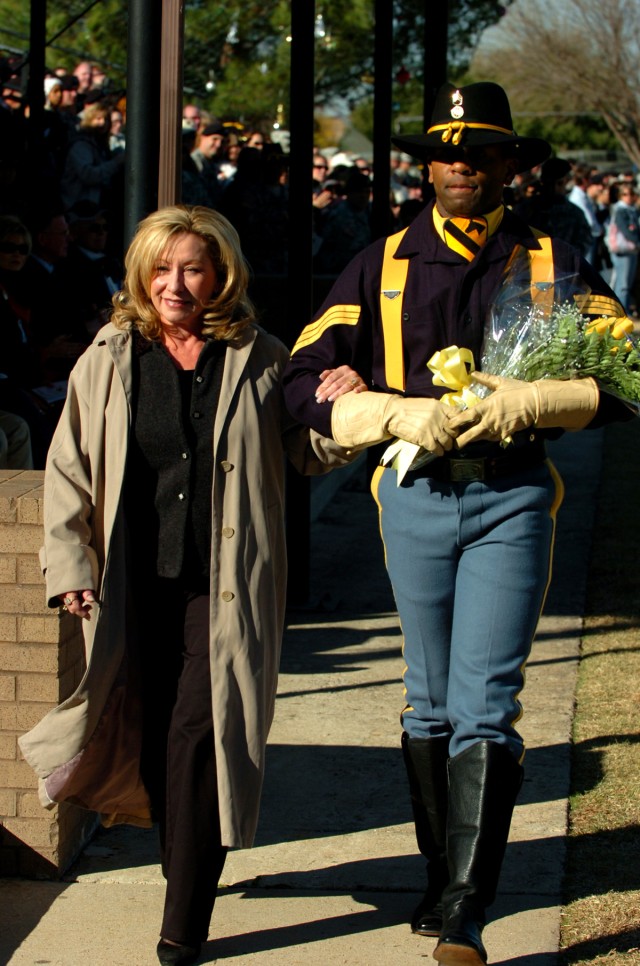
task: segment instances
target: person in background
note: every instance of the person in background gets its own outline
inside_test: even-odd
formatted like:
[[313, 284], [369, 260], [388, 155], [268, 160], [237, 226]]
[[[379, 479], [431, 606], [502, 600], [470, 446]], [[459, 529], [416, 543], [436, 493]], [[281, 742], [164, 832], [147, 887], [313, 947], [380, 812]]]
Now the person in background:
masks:
[[219, 163], [219, 176], [223, 184], [223, 188], [227, 188], [237, 173], [238, 159], [239, 155], [242, 149], [238, 132], [236, 130], [224, 128], [226, 132], [225, 139], [225, 146], [223, 152], [222, 159]]
[[195, 129], [189, 122], [183, 121], [181, 132], [181, 193], [182, 201], [188, 205], [211, 206], [211, 200], [208, 188], [192, 156], [196, 145], [197, 134]]
[[312, 177], [315, 184], [314, 186], [321, 186], [323, 182], [327, 180], [329, 169], [329, 165], [325, 156], [319, 152], [314, 152], [312, 167]]
[[[302, 472], [318, 473], [350, 459], [339, 446], [295, 424], [284, 408], [280, 379], [288, 354], [285, 346], [259, 326], [247, 294], [249, 275], [235, 230], [225, 218], [208, 208], [172, 206], [150, 214], [140, 225], [126, 256], [126, 279], [109, 324], [101, 330], [72, 373], [65, 407], [49, 453], [45, 477], [44, 566], [49, 606], [64, 609], [81, 620], [91, 663], [79, 690], [19, 740], [23, 754], [41, 777], [42, 802], [66, 801], [102, 813], [104, 821], [144, 825], [157, 819], [166, 895], [157, 953], [160, 963], [181, 966], [195, 962], [207, 932], [228, 847], [251, 847], [257, 822], [267, 736], [273, 715], [285, 606], [284, 455]], [[336, 377], [344, 393], [363, 386], [356, 372], [345, 366]]]
[[[61, 112], [62, 96], [62, 80], [57, 77], [47, 77], [44, 82], [45, 100], [44, 123], [42, 135], [43, 142], [41, 152], [40, 175], [49, 187], [45, 189], [52, 197], [57, 191], [64, 167], [69, 141], [69, 128]], [[40, 186], [41, 192], [44, 187]]]
[[266, 144], [266, 140], [263, 134], [258, 130], [249, 130], [245, 132], [243, 147], [251, 148], [262, 151]]
[[33, 461], [29, 427], [26, 421], [17, 415], [0, 410], [0, 469], [19, 470], [33, 469]]
[[224, 127], [220, 121], [214, 119], [201, 128], [196, 136], [195, 148], [191, 153], [192, 159], [201, 176], [209, 194], [209, 203], [211, 207], [216, 208], [223, 189], [220, 168], [220, 164], [224, 155], [226, 132]]
[[611, 220], [626, 243], [629, 251], [611, 250], [611, 259], [613, 266], [613, 288], [627, 312], [638, 311], [638, 307], [635, 303], [634, 292], [640, 246], [640, 216], [637, 192], [631, 183], [625, 183], [619, 187], [618, 200], [611, 211]]
[[73, 70], [72, 75], [77, 79], [77, 85], [76, 108], [79, 113], [84, 109], [86, 98], [92, 88], [93, 66], [89, 61], [84, 61], [77, 64]]
[[329, 207], [322, 225], [322, 241], [316, 257], [316, 264], [319, 271], [326, 274], [337, 274], [344, 269], [351, 259], [371, 242], [370, 212], [371, 182], [367, 174], [355, 168], [348, 176], [345, 185], [345, 196]]
[[[544, 438], [632, 417], [632, 411], [589, 379], [519, 381], [475, 371], [472, 378], [493, 391], [462, 413], [439, 401], [445, 390], [435, 383], [427, 362], [448, 346], [470, 351], [479, 364], [487, 314], [515, 250], [526, 249], [528, 264], [544, 258], [545, 278], [579, 275], [589, 293], [580, 306], [592, 318], [625, 316], [613, 293], [576, 250], [556, 238], [545, 241], [504, 205], [504, 190], [519, 173], [547, 160], [550, 144], [515, 133], [506, 91], [487, 81], [459, 87], [446, 83], [439, 91], [427, 133], [391, 139], [395, 146], [426, 163], [436, 197], [403, 232], [373, 243], [351, 261], [294, 347], [283, 379], [286, 402], [293, 417], [354, 450], [398, 437], [427, 451], [425, 464], [410, 468], [400, 483], [395, 468], [377, 466], [371, 486], [379, 507], [386, 562], [403, 631], [404, 695], [402, 747], [420, 851], [427, 861], [427, 890], [410, 919], [414, 933], [438, 937], [434, 958], [447, 966], [483, 966], [488, 960], [481, 933], [496, 892], [514, 806], [523, 778], [524, 742], [518, 731], [523, 672], [548, 587], [556, 514], [562, 498], [562, 483], [546, 457]], [[336, 396], [330, 371], [342, 364], [353, 366], [371, 391]]]
[[567, 187], [571, 173], [571, 165], [567, 160], [555, 157], [545, 161], [541, 167], [539, 178], [532, 183], [539, 188], [514, 206], [514, 211], [530, 225], [555, 237], [562, 239], [576, 248], [585, 259], [592, 253], [593, 239], [590, 226], [581, 208], [569, 201], [567, 195]]
[[586, 258], [589, 263], [595, 267], [598, 261], [598, 253], [599, 241], [604, 233], [603, 225], [598, 213], [598, 207], [597, 202], [602, 192], [602, 186], [599, 178], [594, 182], [592, 178], [592, 171], [588, 165], [575, 165], [573, 171], [573, 179], [574, 183], [568, 195], [568, 200], [580, 208], [585, 216], [591, 231], [591, 246]]
[[[29, 230], [16, 216], [0, 215], [0, 333], [3, 348], [0, 357], [0, 409], [20, 417], [28, 426], [31, 465], [38, 469], [44, 469], [46, 455], [62, 406], [49, 403], [41, 393], [46, 382], [42, 360], [42, 349], [34, 337], [31, 319], [34, 294], [33, 282], [26, 269], [32, 243]], [[16, 427], [17, 438], [23, 435], [21, 428]]]
[[67, 211], [80, 200], [106, 205], [117, 193], [118, 179], [122, 177], [124, 158], [124, 150], [111, 151], [109, 145], [110, 123], [110, 108], [103, 102], [97, 101], [86, 106], [75, 136], [70, 143], [60, 184], [60, 193], [63, 206]]
[[79, 108], [77, 100], [79, 83], [77, 78], [73, 75], [65, 75], [60, 78], [61, 82], [62, 95], [60, 107], [60, 113], [67, 126], [68, 138], [77, 130], [78, 124], [78, 116]]
[[112, 256], [106, 252], [109, 234], [109, 224], [107, 212], [91, 201], [79, 201], [67, 214], [70, 232], [70, 241], [67, 256], [61, 268], [63, 286], [67, 286], [74, 294], [67, 308], [69, 326], [81, 342], [90, 343], [98, 330], [107, 322], [111, 312], [113, 295], [122, 288], [123, 266]]
[[197, 132], [197, 133], [201, 124], [201, 113], [199, 108], [195, 105], [191, 104], [187, 104], [183, 109], [183, 120]]
[[69, 224], [59, 205], [42, 204], [30, 215], [28, 223], [32, 240], [32, 249], [24, 269], [24, 278], [29, 295], [31, 333], [40, 351], [43, 378], [47, 383], [67, 378], [72, 366], [86, 347], [86, 341], [69, 321], [70, 290], [64, 271], [64, 264], [68, 255], [70, 236]]
[[126, 140], [124, 128], [124, 118], [122, 112], [117, 108], [111, 109], [110, 122], [109, 146], [112, 153], [120, 150], [124, 150], [126, 145]]

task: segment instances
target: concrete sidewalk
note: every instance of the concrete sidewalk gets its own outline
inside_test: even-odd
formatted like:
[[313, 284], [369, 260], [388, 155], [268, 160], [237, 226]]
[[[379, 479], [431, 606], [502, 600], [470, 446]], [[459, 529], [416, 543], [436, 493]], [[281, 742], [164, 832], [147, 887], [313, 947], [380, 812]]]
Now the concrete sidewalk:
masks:
[[[364, 473], [358, 470], [338, 471], [313, 489], [312, 586], [319, 591], [309, 610], [290, 612], [256, 848], [229, 855], [210, 933], [200, 962], [290, 966], [377, 966], [429, 962], [436, 941], [413, 936], [406, 922], [423, 886], [423, 861], [417, 856], [405, 775], [399, 748], [402, 662], [400, 633], [384, 566], [374, 503], [364, 490]], [[569, 434], [550, 448], [568, 490], [560, 516], [554, 579], [528, 667], [522, 728], [528, 747], [525, 784], [515, 815], [498, 898], [485, 937], [491, 963], [554, 966], [557, 956], [569, 778], [571, 723], [593, 512], [599, 478], [601, 434]], [[0, 881], [0, 964], [70, 966], [153, 966], [165, 887], [157, 864], [156, 833], [118, 828], [101, 832], [62, 882]]]

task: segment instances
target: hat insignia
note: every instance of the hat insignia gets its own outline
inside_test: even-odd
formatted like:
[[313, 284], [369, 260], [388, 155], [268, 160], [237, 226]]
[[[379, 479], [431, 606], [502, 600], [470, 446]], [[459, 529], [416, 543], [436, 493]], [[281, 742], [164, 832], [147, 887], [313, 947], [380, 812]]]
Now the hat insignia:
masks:
[[451, 97], [453, 106], [450, 112], [452, 118], [458, 120], [464, 116], [463, 97], [459, 90], [455, 90]]

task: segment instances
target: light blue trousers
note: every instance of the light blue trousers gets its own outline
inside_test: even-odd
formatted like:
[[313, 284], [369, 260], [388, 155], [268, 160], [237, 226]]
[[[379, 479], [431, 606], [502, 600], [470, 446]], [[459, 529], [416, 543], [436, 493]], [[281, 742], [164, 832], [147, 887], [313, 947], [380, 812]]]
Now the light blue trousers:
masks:
[[523, 712], [518, 698], [524, 683], [524, 671], [550, 579], [555, 516], [565, 491], [557, 473], [548, 461], [532, 469], [486, 483], [440, 483], [426, 477], [429, 468], [408, 475], [398, 488], [394, 469], [377, 468], [371, 487], [378, 504], [387, 565], [402, 627], [404, 643], [406, 705], [401, 716], [403, 728], [413, 738], [451, 735], [450, 756], [455, 756], [478, 741], [488, 739], [507, 746], [519, 760], [523, 754], [523, 741], [514, 726]]

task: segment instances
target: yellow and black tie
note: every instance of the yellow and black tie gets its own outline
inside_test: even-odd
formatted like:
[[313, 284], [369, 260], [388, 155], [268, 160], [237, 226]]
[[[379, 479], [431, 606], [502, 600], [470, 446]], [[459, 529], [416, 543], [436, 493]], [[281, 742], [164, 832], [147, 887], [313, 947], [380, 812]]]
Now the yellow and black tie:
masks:
[[448, 247], [470, 261], [475, 257], [487, 241], [488, 235], [488, 224], [487, 219], [481, 216], [470, 218], [459, 217], [446, 219], [443, 226], [445, 241]]

